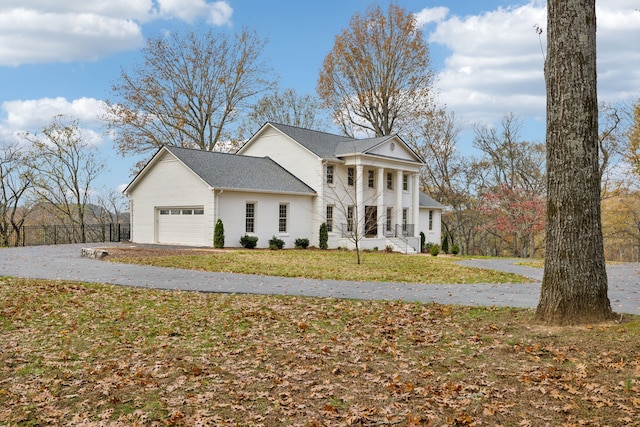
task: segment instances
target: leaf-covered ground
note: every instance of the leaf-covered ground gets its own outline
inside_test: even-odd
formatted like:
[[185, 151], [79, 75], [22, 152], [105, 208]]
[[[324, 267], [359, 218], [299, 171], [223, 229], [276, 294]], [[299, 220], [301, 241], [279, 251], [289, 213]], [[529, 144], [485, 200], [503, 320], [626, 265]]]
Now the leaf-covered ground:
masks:
[[485, 269], [466, 267], [456, 262], [459, 258], [441, 256], [435, 257], [429, 255], [409, 256], [397, 253], [375, 252], [361, 252], [362, 263], [357, 265], [355, 251], [337, 250], [285, 250], [281, 251], [257, 250], [169, 249], [156, 246], [149, 248], [142, 247], [120, 248], [109, 248], [107, 260], [118, 262], [191, 269], [205, 271], [268, 275], [284, 277], [299, 277], [325, 280], [329, 279], [340, 280], [442, 284], [491, 283], [514, 283], [531, 282], [531, 279], [514, 274]]
[[152, 425], [324, 426], [353, 425], [515, 426], [640, 425], [640, 318], [625, 316], [621, 322], [590, 327], [546, 328], [532, 325], [532, 311], [503, 308], [476, 308], [396, 302], [383, 302], [287, 297], [187, 293], [61, 282], [47, 282], [6, 278], [0, 280], [0, 426], [53, 425], [111, 426]]

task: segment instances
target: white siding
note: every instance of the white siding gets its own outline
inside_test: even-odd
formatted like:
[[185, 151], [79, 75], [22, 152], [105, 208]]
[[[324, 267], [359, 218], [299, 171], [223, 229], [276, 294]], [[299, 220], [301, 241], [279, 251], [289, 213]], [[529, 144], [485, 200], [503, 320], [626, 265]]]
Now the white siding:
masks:
[[[202, 229], [200, 234], [201, 238], [195, 237], [198, 232], [191, 231], [192, 237], [182, 244], [192, 244], [211, 246], [213, 241], [214, 213], [214, 201], [212, 192], [207, 185], [170, 154], [165, 153], [158, 161], [151, 165], [142, 178], [128, 193], [132, 202], [132, 241], [139, 243], [159, 243], [158, 230], [158, 216], [157, 212], [158, 208], [185, 207], [201, 207], [205, 210], [201, 223]], [[180, 243], [178, 242], [164, 242], [168, 243]]]
[[[442, 212], [441, 209], [427, 208], [420, 208], [420, 219], [419, 226], [420, 230], [418, 232], [422, 231], [425, 235], [425, 243], [434, 243], [441, 244], [441, 216]], [[432, 230], [429, 229], [429, 214], [430, 210], [433, 214], [432, 221]]]
[[[312, 209], [314, 197], [306, 196], [249, 193], [224, 191], [218, 195], [219, 216], [224, 224], [225, 234], [225, 247], [240, 247], [239, 238], [246, 234], [258, 236], [258, 248], [267, 248], [270, 240], [274, 235], [285, 242], [285, 248], [294, 248], [296, 238], [306, 238], [310, 240], [310, 245], [318, 245], [311, 238], [312, 215], [310, 213]], [[245, 226], [245, 209], [247, 203], [255, 203], [255, 226], [253, 233], [246, 233]], [[280, 204], [288, 204], [287, 217], [287, 232], [283, 233], [279, 232], [279, 210]]]

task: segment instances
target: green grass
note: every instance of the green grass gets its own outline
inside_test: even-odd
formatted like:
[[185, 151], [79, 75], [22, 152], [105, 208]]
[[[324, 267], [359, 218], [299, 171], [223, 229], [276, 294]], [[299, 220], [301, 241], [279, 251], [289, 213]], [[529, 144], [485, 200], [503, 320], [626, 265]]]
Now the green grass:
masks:
[[135, 249], [114, 249], [108, 257], [111, 261], [217, 272], [222, 272], [269, 275], [274, 276], [340, 280], [437, 284], [502, 283], [524, 283], [532, 280], [518, 275], [490, 270], [462, 266], [453, 257], [411, 256], [381, 252], [365, 252], [361, 254], [361, 264], [357, 265], [355, 253], [350, 251], [288, 250], [281, 251], [259, 250], [197, 251], [189, 250], [175, 251], [157, 250], [139, 250]]

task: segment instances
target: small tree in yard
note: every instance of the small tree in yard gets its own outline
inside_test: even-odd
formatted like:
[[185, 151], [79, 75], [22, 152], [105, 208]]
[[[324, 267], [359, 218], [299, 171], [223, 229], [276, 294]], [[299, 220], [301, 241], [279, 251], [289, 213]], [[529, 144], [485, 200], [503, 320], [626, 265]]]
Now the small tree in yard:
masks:
[[322, 223], [320, 227], [319, 234], [319, 245], [320, 249], [328, 249], [328, 228], [326, 223]]
[[214, 248], [223, 248], [224, 246], [224, 228], [223, 223], [221, 219], [218, 219], [215, 225], [214, 232]]

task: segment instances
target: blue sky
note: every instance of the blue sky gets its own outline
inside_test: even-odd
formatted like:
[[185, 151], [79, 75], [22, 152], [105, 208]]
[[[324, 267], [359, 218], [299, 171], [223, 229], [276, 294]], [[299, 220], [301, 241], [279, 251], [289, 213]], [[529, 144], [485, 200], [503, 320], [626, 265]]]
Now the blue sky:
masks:
[[[218, 1], [196, 0], [1, 0], [0, 5], [0, 140], [13, 141], [19, 131], [38, 131], [58, 113], [79, 118], [86, 136], [98, 145], [110, 169], [97, 183], [97, 187], [116, 188], [130, 182], [129, 170], [137, 159], [117, 157], [112, 142], [101, 133], [100, 112], [103, 100], [110, 98], [110, 85], [119, 75], [121, 67], [127, 69], [137, 61], [145, 38], [185, 29], [213, 29], [223, 32], [233, 32], [245, 27], [255, 30], [260, 37], [269, 40], [264, 55], [276, 73], [281, 89], [294, 88], [300, 94], [314, 94], [319, 70], [324, 58], [333, 46], [334, 37], [347, 26], [354, 12], [365, 12], [371, 0], [234, 0]], [[473, 134], [470, 130], [472, 123], [495, 126], [505, 113], [513, 112], [525, 121], [524, 138], [543, 142], [545, 105], [543, 71], [545, 31], [540, 39], [533, 26], [546, 27], [545, 2], [540, 0], [397, 0], [397, 4], [417, 16], [430, 46], [432, 63], [439, 76], [437, 83], [438, 99], [457, 115], [466, 127], [461, 137], [461, 150], [468, 150]], [[640, 0], [599, 0], [598, 5], [599, 100], [613, 103], [636, 101], [640, 93]]]

